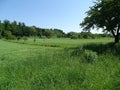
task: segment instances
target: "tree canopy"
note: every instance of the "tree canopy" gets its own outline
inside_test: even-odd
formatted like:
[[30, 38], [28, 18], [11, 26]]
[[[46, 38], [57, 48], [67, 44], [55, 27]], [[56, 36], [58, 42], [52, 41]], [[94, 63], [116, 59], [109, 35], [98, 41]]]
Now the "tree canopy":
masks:
[[115, 43], [118, 43], [119, 42], [120, 28], [120, 0], [97, 0], [97, 1], [93, 3], [95, 3], [94, 6], [90, 7], [90, 10], [86, 12], [87, 14], [87, 15], [84, 19], [84, 21], [80, 24], [83, 29], [84, 30], [88, 30], [88, 31], [92, 29], [90, 28], [98, 28], [96, 29], [102, 28], [103, 30], [104, 31], [112, 33], [112, 35], [113, 35], [115, 39]]

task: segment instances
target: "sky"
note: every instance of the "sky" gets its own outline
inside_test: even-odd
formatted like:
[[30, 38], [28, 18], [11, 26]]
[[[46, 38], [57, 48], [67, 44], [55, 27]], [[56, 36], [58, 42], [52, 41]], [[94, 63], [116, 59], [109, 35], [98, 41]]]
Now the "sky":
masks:
[[0, 0], [0, 20], [6, 20], [6, 19], [11, 21], [11, 22], [15, 20], [18, 22], [23, 22], [27, 25], [30, 26], [34, 26], [32, 25], [42, 28], [50, 28], [54, 29], [55, 28], [63, 30], [65, 32], [72, 32], [70, 31], [77, 32], [81, 32], [82, 30], [79, 25], [84, 19], [86, 15], [85, 12], [89, 10], [89, 7], [93, 6], [93, 0]]

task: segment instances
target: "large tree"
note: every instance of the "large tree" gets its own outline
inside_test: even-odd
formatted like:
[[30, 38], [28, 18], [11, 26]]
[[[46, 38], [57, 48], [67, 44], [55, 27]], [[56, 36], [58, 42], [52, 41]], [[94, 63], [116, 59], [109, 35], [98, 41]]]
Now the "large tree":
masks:
[[84, 21], [80, 24], [84, 31], [85, 30], [91, 30], [91, 28], [98, 28], [96, 29], [102, 28], [104, 32], [105, 31], [112, 33], [112, 35], [113, 35], [115, 39], [115, 43], [118, 43], [119, 42], [120, 28], [120, 0], [97, 0], [94, 5], [95, 6], [90, 7], [90, 9], [91, 10], [87, 11], [87, 15], [84, 19]]

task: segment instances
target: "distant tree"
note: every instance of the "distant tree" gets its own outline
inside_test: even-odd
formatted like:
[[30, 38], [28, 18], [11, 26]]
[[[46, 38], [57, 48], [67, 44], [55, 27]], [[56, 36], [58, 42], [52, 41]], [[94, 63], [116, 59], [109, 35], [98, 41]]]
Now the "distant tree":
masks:
[[17, 36], [17, 32], [18, 26], [16, 21], [15, 21], [11, 23], [12, 29], [11, 31], [13, 35]]
[[44, 31], [44, 35], [48, 38], [50, 38], [54, 36], [55, 34], [52, 29], [47, 29]]
[[15, 36], [13, 36], [11, 31], [5, 30], [4, 33], [4, 37], [7, 39], [16, 39]]
[[0, 23], [0, 30], [1, 32], [2, 25], [1, 20]]
[[90, 32], [82, 32], [79, 34], [83, 37], [81, 38], [87, 39], [94, 38], [94, 34], [93, 34]]
[[6, 30], [11, 30], [11, 25], [9, 20], [4, 20], [3, 23], [3, 29]]
[[69, 38], [74, 39], [78, 39], [78, 34], [75, 32], [71, 32], [67, 33], [66, 37]]
[[2, 31], [2, 24], [0, 20], [0, 35]]
[[65, 34], [62, 30], [58, 29], [55, 29], [53, 30], [57, 38], [61, 38], [65, 36]]
[[119, 42], [120, 28], [120, 0], [98, 0], [94, 3], [96, 4], [92, 7], [90, 9], [87, 13], [87, 17], [85, 17], [84, 21], [80, 24], [82, 28], [83, 26], [83, 30], [90, 30], [92, 28], [102, 28], [103, 30], [104, 31], [112, 33], [112, 36], [113, 34], [115, 41], [113, 42], [117, 43]]
[[2, 35], [3, 25], [1, 21], [0, 20], [0, 38], [2, 38], [2, 36], [1, 33]]
[[36, 30], [37, 36], [41, 38], [43, 35], [44, 29], [36, 27], [35, 26]]
[[24, 36], [24, 34], [25, 24], [20, 22], [18, 23], [17, 36]]
[[29, 32], [30, 36], [36, 36], [37, 34], [36, 27], [35, 26], [31, 26], [30, 28], [29, 26]]

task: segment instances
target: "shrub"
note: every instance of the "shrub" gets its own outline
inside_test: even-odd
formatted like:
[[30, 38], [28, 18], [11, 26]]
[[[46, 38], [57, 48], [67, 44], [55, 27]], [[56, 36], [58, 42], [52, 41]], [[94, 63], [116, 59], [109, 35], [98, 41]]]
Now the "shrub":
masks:
[[79, 56], [83, 54], [84, 50], [85, 49], [81, 46], [76, 48], [75, 49], [72, 53], [72, 55]]
[[8, 39], [15, 40], [16, 38], [14, 35], [13, 36], [11, 31], [6, 31], [8, 30], [4, 31], [3, 36], [4, 34], [5, 39]]
[[21, 38], [24, 40], [23, 44], [25, 44], [25, 42], [29, 39], [26, 37]]
[[88, 62], [89, 63], [90, 63], [94, 62], [97, 58], [97, 52], [90, 50], [86, 49], [82, 46], [80, 47], [78, 47], [73, 50], [71, 54], [71, 56], [78, 56], [82, 59], [80, 60], [84, 60]]
[[36, 38], [34, 38], [34, 44], [36, 42]]
[[26, 41], [29, 39], [27, 37], [23, 37], [23, 40]]
[[18, 42], [21, 38], [19, 35], [17, 38], [17, 40]]
[[0, 33], [0, 38], [1, 40], [2, 36]]
[[90, 63], [94, 62], [97, 58], [97, 53], [90, 50], [85, 50], [83, 54], [84, 57], [86, 61]]
[[7, 37], [5, 37], [5, 39], [10, 40], [15, 40], [17, 38], [15, 36], [11, 35]]

